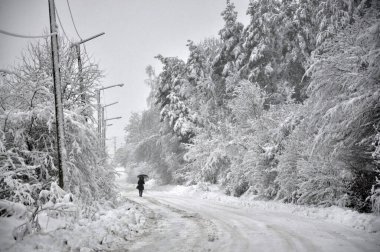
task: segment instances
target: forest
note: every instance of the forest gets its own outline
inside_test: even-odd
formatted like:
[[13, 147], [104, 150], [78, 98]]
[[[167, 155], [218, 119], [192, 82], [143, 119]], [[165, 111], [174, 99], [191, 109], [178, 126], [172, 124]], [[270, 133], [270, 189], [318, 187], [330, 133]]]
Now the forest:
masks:
[[[245, 26], [238, 21], [234, 3], [228, 0], [220, 17], [225, 21], [216, 38], [206, 38], [201, 42], [187, 41], [188, 57], [185, 61], [178, 58], [159, 55], [155, 58], [162, 63], [162, 70], [158, 73], [150, 66], [146, 67], [147, 78], [146, 83], [151, 89], [147, 102], [148, 109], [140, 113], [134, 113], [125, 128], [125, 145], [117, 150], [114, 162], [132, 172], [144, 171], [150, 173], [163, 184], [174, 183], [189, 185], [200, 183], [220, 184], [226, 194], [238, 197], [244, 194], [254, 195], [259, 199], [306, 205], [347, 207], [362, 212], [380, 213], [380, 3], [375, 0], [261, 0], [251, 1], [246, 10], [251, 22]], [[28, 115], [37, 109], [26, 105]], [[78, 145], [86, 139], [78, 139]]]

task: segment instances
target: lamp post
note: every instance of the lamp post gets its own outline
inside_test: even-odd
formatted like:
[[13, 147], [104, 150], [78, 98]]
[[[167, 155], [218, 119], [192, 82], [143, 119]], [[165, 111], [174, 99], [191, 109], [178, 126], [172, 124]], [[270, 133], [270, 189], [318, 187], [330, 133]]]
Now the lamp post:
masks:
[[115, 84], [117, 85], [112, 85], [104, 87], [97, 89], [96, 88], [97, 98], [97, 107], [98, 121], [97, 129], [98, 137], [99, 141], [101, 141], [102, 135], [102, 122], [103, 120], [101, 110], [102, 112], [100, 101], [100, 91], [103, 90], [119, 86], [119, 87], [123, 87], [125, 85], [123, 84]]
[[106, 33], [102, 32], [86, 39], [71, 44], [71, 47], [75, 47], [77, 55], [78, 65], [79, 84], [81, 100], [83, 106], [85, 106], [86, 101], [84, 100], [86, 99], [85, 95], [84, 91], [85, 92], [84, 88], [82, 72], [82, 62], [81, 58], [80, 45], [88, 41], [103, 35]]
[[[123, 117], [112, 117], [114, 118], [104, 119], [103, 122], [103, 130], [102, 145], [104, 153], [106, 153], [106, 131], [107, 121], [120, 119]], [[104, 112], [104, 108], [103, 106], [103, 110]]]
[[101, 147], [105, 154], [105, 139], [104, 141], [106, 128], [105, 114], [104, 112], [106, 107], [112, 106], [113, 105], [118, 104], [118, 102], [114, 102], [103, 106], [101, 106], [101, 114], [100, 121], [102, 126], [101, 129]]

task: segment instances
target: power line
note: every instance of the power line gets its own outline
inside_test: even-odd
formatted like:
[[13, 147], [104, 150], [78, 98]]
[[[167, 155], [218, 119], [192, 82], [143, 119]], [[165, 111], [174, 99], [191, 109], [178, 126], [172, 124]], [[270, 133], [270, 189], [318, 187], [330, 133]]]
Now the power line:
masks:
[[82, 40], [81, 36], [80, 36], [76, 26], [74, 20], [71, 9], [70, 5], [69, 0], [66, 0], [69, 10], [72, 22], [75, 30], [79, 38]]
[[[69, 0], [66, 0], [67, 4], [70, 14], [71, 19], [75, 30], [76, 32], [76, 33], [81, 40], [83, 40], [79, 33], [75, 23], [71, 9], [70, 3]], [[84, 51], [87, 59], [90, 65], [90, 58], [87, 52], [86, 46], [84, 45], [83, 44], [84, 48]]]
[[66, 33], [63, 26], [59, 15], [58, 10], [55, 5], [55, 9], [59, 23], [63, 33], [67, 40], [71, 43], [71, 42]]
[[34, 36], [18, 34], [10, 32], [0, 29], [0, 33], [11, 36], [15, 37], [24, 38], [47, 38], [49, 37], [57, 34], [56, 32], [45, 35], [40, 35]]

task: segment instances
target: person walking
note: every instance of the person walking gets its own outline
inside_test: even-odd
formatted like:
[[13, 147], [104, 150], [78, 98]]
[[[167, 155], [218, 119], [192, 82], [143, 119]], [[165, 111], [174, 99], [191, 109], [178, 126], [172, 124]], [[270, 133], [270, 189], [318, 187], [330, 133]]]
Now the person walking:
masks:
[[145, 185], [144, 178], [145, 177], [141, 176], [139, 178], [137, 187], [136, 187], [139, 191], [139, 195], [141, 198], [143, 193], [144, 187], [144, 183]]

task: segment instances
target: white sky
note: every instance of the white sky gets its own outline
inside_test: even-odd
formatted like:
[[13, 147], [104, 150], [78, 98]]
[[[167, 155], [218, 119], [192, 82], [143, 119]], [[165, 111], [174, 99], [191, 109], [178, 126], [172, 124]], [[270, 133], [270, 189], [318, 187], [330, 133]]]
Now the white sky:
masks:
[[[226, 0], [80, 0], [70, 0], [70, 4], [78, 31], [82, 38], [86, 38], [101, 32], [106, 32], [103, 36], [86, 43], [87, 51], [105, 72], [104, 86], [120, 83], [126, 83], [123, 88], [106, 89], [102, 98], [102, 104], [108, 104], [118, 100], [119, 104], [107, 108], [107, 117], [123, 116], [121, 120], [109, 121], [114, 125], [107, 129], [107, 138], [117, 137], [118, 147], [124, 137], [124, 130], [131, 112], [137, 112], [146, 109], [146, 100], [149, 90], [144, 82], [146, 78], [145, 67], [151, 64], [159, 73], [160, 65], [154, 57], [158, 54], [165, 56], [177, 56], [185, 60], [189, 54], [186, 45], [188, 39], [198, 42], [208, 37], [214, 37], [218, 36], [217, 32], [222, 28], [224, 23], [220, 14], [225, 7]], [[30, 35], [38, 35], [49, 29], [48, 0], [0, 0], [0, 29], [16, 33]], [[20, 56], [30, 39], [15, 38], [0, 34], [0, 68], [6, 68], [14, 64]], [[70, 18], [66, 0], [56, 0], [56, 6], [64, 28], [69, 38], [73, 41], [78, 40]], [[233, 0], [239, 15], [239, 21], [246, 25], [249, 21], [246, 12], [249, 0]], [[113, 146], [113, 141], [108, 142], [109, 147]]]

